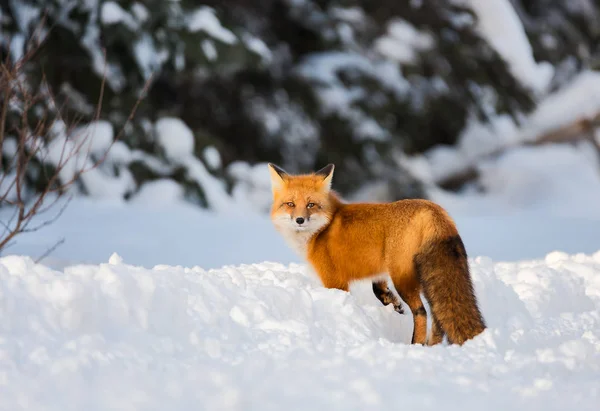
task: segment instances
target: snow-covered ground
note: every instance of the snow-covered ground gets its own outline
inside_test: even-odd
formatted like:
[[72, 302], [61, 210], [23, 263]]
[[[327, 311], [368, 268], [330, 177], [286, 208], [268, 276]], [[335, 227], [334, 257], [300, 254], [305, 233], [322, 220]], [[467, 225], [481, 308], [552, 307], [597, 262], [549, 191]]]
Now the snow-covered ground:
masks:
[[302, 410], [461, 409], [596, 410], [600, 401], [600, 253], [570, 256], [556, 251], [542, 260], [497, 264], [483, 257], [470, 260], [476, 288], [489, 329], [462, 347], [442, 345], [431, 347], [409, 346], [412, 324], [410, 313], [403, 316], [377, 302], [365, 283], [355, 284], [351, 294], [323, 288], [303, 265], [267, 262], [208, 270], [202, 268], [160, 265], [150, 269], [125, 264], [117, 254], [101, 265], [77, 265], [58, 272], [19, 256], [0, 257], [0, 390], [2, 410], [56, 410]]
[[[408, 345], [412, 331], [411, 313], [402, 316], [375, 300], [367, 281], [354, 284], [350, 293], [325, 289], [275, 232], [267, 216], [241, 204], [231, 209], [211, 213], [166, 197], [154, 202], [152, 190], [130, 202], [75, 198], [54, 224], [21, 236], [0, 261], [0, 409], [55, 410], [269, 410], [340, 409], [375, 410], [414, 407], [421, 409], [467, 409], [596, 410], [600, 399], [600, 211], [594, 205], [600, 183], [576, 147], [558, 146], [534, 150], [522, 149], [492, 161], [482, 168], [487, 191], [452, 194], [432, 190], [430, 195], [452, 213], [465, 240], [477, 292], [489, 330], [464, 346], [419, 347]], [[27, 256], [37, 257], [62, 238], [65, 242], [38, 266]]]
[[[509, 149], [505, 154], [478, 163], [479, 185], [456, 195], [430, 187], [429, 197], [446, 207], [457, 223], [469, 254], [476, 289], [489, 330], [464, 346], [417, 347], [409, 345], [412, 328], [411, 314], [401, 315], [377, 302], [367, 282], [354, 284], [350, 293], [325, 289], [301, 261], [286, 246], [263, 211], [271, 196], [264, 165], [236, 165], [238, 173], [248, 176], [229, 198], [218, 184], [208, 185], [215, 212], [182, 203], [182, 193], [166, 179], [147, 184], [129, 201], [75, 197], [57, 221], [36, 232], [22, 234], [0, 260], [0, 409], [55, 410], [221, 410], [340, 409], [375, 410], [414, 407], [421, 409], [466, 409], [597, 410], [600, 399], [600, 184], [596, 153], [590, 143]], [[181, 139], [178, 152], [172, 144], [166, 147], [204, 182], [213, 181], [198, 159], [190, 160], [188, 143]], [[32, 261], [63, 239], [63, 243], [38, 265]], [[10, 219], [10, 210], [2, 209], [0, 222]], [[33, 226], [52, 217], [51, 213], [40, 216]]]

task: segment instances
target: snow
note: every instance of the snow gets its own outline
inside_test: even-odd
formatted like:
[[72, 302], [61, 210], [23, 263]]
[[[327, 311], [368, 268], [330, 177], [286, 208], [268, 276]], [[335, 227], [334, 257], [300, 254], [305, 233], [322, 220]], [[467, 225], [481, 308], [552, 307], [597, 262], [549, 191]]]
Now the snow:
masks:
[[343, 85], [337, 76], [338, 71], [344, 68], [354, 68], [374, 77], [394, 91], [401, 95], [405, 94], [409, 88], [409, 84], [401, 75], [401, 73], [396, 65], [390, 62], [380, 61], [371, 61], [361, 55], [344, 52], [324, 52], [322, 53], [314, 53], [307, 57], [297, 70], [298, 74], [308, 79], [321, 82], [328, 85]]
[[187, 27], [190, 32], [194, 32], [203, 31], [211, 37], [223, 43], [230, 44], [235, 44], [237, 40], [236, 36], [229, 30], [221, 25], [221, 23], [215, 14], [215, 10], [210, 7], [203, 6], [193, 12], [189, 17], [187, 23]]
[[187, 175], [201, 187], [206, 197], [209, 207], [216, 212], [243, 212], [243, 209], [238, 206], [228, 194], [224, 183], [216, 177], [210, 174], [202, 162], [195, 157], [191, 156], [181, 161], [181, 165], [186, 168]]
[[[284, 263], [301, 262], [284, 243], [269, 221], [268, 215], [271, 199], [270, 187], [264, 175], [264, 166], [243, 167], [244, 163], [234, 163], [241, 167], [228, 166], [227, 171], [237, 182], [233, 190], [233, 195], [218, 213], [200, 209], [196, 205], [177, 203], [172, 195], [178, 191], [150, 185], [150, 191], [142, 194], [147, 201], [137, 201], [134, 194], [131, 204], [117, 198], [98, 199], [74, 198], [57, 221], [39, 231], [24, 234], [5, 252], [39, 257], [62, 238], [66, 241], [50, 256], [60, 265], [76, 262], [101, 263], [113, 252], [119, 252], [129, 263], [149, 267], [158, 264], [182, 265], [187, 266], [200, 265], [205, 268], [216, 268], [231, 264], [249, 264], [266, 260]], [[537, 209], [524, 206], [505, 209], [506, 203], [493, 196], [488, 197], [469, 193], [459, 195], [431, 190], [431, 197], [447, 208], [457, 224], [470, 255], [485, 256], [501, 261], [540, 258], [553, 251], [594, 253], [600, 242], [600, 218], [571, 215], [554, 215], [552, 205]], [[0, 211], [0, 221], [8, 221], [13, 212], [6, 207]], [[52, 211], [33, 220], [32, 226], [36, 226], [53, 216]], [[237, 179], [237, 172], [245, 174], [244, 179]], [[54, 210], [60, 209], [60, 203]]]
[[113, 176], [109, 175], [98, 168], [90, 170], [81, 175], [81, 181], [85, 187], [87, 194], [92, 198], [112, 199], [117, 200], [123, 198], [134, 190], [136, 185], [134, 177], [126, 167], [120, 166], [117, 175]]
[[137, 29], [138, 25], [130, 14], [123, 9], [120, 5], [113, 1], [107, 1], [102, 4], [100, 12], [100, 19], [103, 25], [111, 25], [121, 23], [125, 24], [128, 27], [133, 30]]
[[35, 27], [33, 23], [39, 20], [42, 12], [41, 8], [37, 7], [26, 2], [20, 2], [11, 4], [11, 11], [16, 21], [15, 21], [21, 33], [27, 33], [32, 26]]
[[3, 404], [6, 409], [55, 410], [178, 409], [350, 409], [373, 410], [401, 406], [419, 409], [493, 409], [596, 410], [600, 395], [596, 385], [600, 366], [600, 251], [592, 255], [551, 253], [543, 259], [500, 264], [484, 258], [470, 259], [476, 289], [489, 329], [463, 346], [421, 347], [408, 344], [412, 330], [411, 314], [401, 315], [377, 302], [366, 282], [354, 284], [350, 293], [324, 288], [304, 265], [267, 262], [208, 270], [201, 266], [159, 265], [149, 268], [128, 264], [128, 259], [112, 253], [106, 264], [70, 266], [58, 271], [17, 256], [0, 257], [0, 370]]
[[332, 6], [328, 9], [332, 16], [339, 20], [355, 24], [360, 24], [364, 23], [365, 19], [365, 14], [362, 8], [358, 7], [346, 7]]
[[260, 213], [265, 214], [269, 212], [271, 204], [272, 193], [270, 180], [267, 163], [259, 163], [252, 165], [241, 161], [237, 161], [230, 164], [227, 168], [227, 175], [236, 182], [232, 190], [232, 197], [236, 203], [246, 205], [254, 211]]
[[482, 37], [492, 45], [508, 64], [514, 76], [535, 92], [542, 93], [546, 90], [554, 73], [553, 66], [549, 63], [537, 63], [534, 58], [532, 48], [518, 15], [513, 6], [509, 0], [464, 0], [477, 15], [476, 27]]
[[193, 155], [194, 145], [194, 137], [193, 133], [185, 123], [178, 118], [168, 117], [164, 117], [156, 121], [155, 126], [155, 130], [157, 141], [165, 153], [166, 157], [174, 161], [180, 161]]
[[370, 118], [360, 109], [356, 103], [367, 97], [364, 88], [350, 86], [344, 83], [338, 76], [340, 71], [346, 71], [351, 76], [361, 75], [377, 81], [391, 92], [403, 97], [409, 90], [409, 85], [396, 63], [390, 60], [386, 61], [372, 61], [360, 55], [347, 52], [324, 52], [320, 53], [314, 53], [304, 59], [296, 69], [296, 74], [305, 79], [317, 85], [318, 96], [323, 114], [335, 113], [352, 122], [355, 139], [361, 140], [365, 139], [382, 140], [390, 139], [390, 135], [374, 119]]
[[523, 147], [510, 150], [501, 156], [482, 162], [478, 169], [480, 173], [479, 183], [476, 188], [463, 190], [460, 194], [449, 193], [433, 187], [428, 188], [428, 194], [431, 199], [443, 205], [456, 219], [464, 233], [465, 242], [473, 245], [475, 252], [502, 259], [539, 258], [542, 250], [550, 251], [559, 249], [563, 251], [574, 253], [582, 251], [593, 252], [590, 248], [600, 243], [600, 207], [600, 177], [595, 149], [588, 142], [573, 146], [561, 144], [538, 147]]
[[213, 146], [206, 146], [203, 151], [203, 157], [209, 168], [214, 170], [220, 168], [222, 164], [220, 155], [218, 150]]
[[133, 50], [137, 64], [145, 80], [148, 80], [153, 73], [158, 70], [169, 57], [169, 53], [166, 49], [161, 51], [157, 49], [153, 38], [147, 33], [143, 33], [134, 44]]
[[[67, 136], [66, 126], [60, 122], [55, 122], [52, 127], [52, 139], [36, 153], [38, 158], [56, 167], [61, 167], [59, 178], [61, 183], [65, 184], [73, 180], [81, 171], [86, 170], [80, 177], [84, 192], [92, 198], [113, 199], [120, 199], [135, 189], [135, 181], [125, 163], [114, 163], [119, 158], [107, 156], [109, 167], [104, 168], [102, 163], [97, 167], [99, 161], [104, 157], [106, 150], [110, 148], [114, 138], [112, 126], [107, 121], [96, 121], [75, 129]], [[74, 195], [81, 192], [78, 184], [74, 184], [68, 188]], [[121, 145], [121, 158], [128, 159]]]
[[[246, 204], [245, 213], [220, 213], [210, 212], [191, 204], [176, 202], [172, 197], [175, 190], [165, 187], [164, 183], [151, 184], [147, 187], [145, 183], [141, 191], [132, 197], [132, 202], [112, 199], [101, 200], [78, 197], [73, 198], [58, 220], [39, 231], [22, 234], [6, 253], [27, 255], [37, 258], [63, 238], [65, 242], [53, 252], [50, 259], [43, 262], [59, 267], [73, 263], [101, 263], [114, 252], [118, 252], [128, 263], [150, 267], [161, 264], [192, 266], [199, 265], [205, 268], [215, 268], [231, 264], [247, 264], [259, 261], [271, 260], [285, 263], [298, 262], [297, 256], [283, 243], [266, 215], [252, 212], [252, 207]], [[45, 221], [61, 208], [61, 202], [50, 211], [35, 218], [31, 225], [36, 226]], [[0, 221], [7, 221], [12, 215], [12, 210], [3, 207], [0, 211]], [[135, 196], [143, 195], [147, 202]], [[152, 200], [146, 195], [153, 195]]]
[[249, 115], [253, 117], [257, 123], [261, 125], [266, 141], [279, 140], [280, 152], [284, 163], [299, 169], [311, 166], [321, 145], [319, 138], [319, 129], [318, 124], [312, 116], [308, 113], [304, 107], [296, 102], [285, 92], [281, 92], [269, 99], [258, 96], [253, 97], [248, 103], [246, 109]]
[[542, 101], [528, 119], [528, 123], [523, 133], [523, 140], [531, 140], [541, 133], [549, 131], [556, 128], [564, 126], [580, 118], [589, 118], [597, 115], [600, 110], [600, 73], [592, 71], [585, 70], [580, 73], [568, 84]]
[[102, 4], [100, 18], [103, 24], [114, 24], [119, 22], [123, 20], [123, 16], [126, 12], [124, 11], [122, 7], [113, 1], [109, 1]]
[[577, 146], [559, 145], [535, 148], [527, 147], [511, 151], [495, 160], [484, 162], [480, 168], [481, 173], [480, 183], [488, 196], [493, 196], [498, 204], [505, 209], [520, 209], [527, 208], [532, 211], [561, 216], [600, 219], [600, 174], [598, 170], [598, 159], [593, 147], [586, 143]]
[[478, 168], [480, 176], [476, 187], [468, 188], [459, 193], [449, 193], [431, 186], [427, 188], [429, 198], [441, 204], [455, 217], [465, 241], [476, 255], [487, 255], [497, 259], [510, 260], [529, 258], [541, 258], [544, 252], [559, 250], [571, 253], [590, 252], [600, 243], [600, 174], [598, 170], [598, 156], [591, 144], [586, 142], [575, 145], [560, 144], [537, 147], [523, 147], [511, 149], [503, 155], [481, 162]]
[[76, 146], [81, 148], [81, 152], [99, 156], [106, 155], [114, 141], [114, 131], [111, 123], [105, 120], [98, 120], [76, 128], [71, 134], [71, 138]]
[[132, 198], [131, 201], [135, 203], [146, 204], [150, 204], [153, 206], [161, 206], [167, 204], [176, 204], [182, 202], [184, 195], [184, 188], [177, 182], [170, 179], [158, 179], [144, 183]]
[[2, 155], [8, 159], [12, 158], [17, 154], [18, 150], [18, 146], [17, 139], [14, 137], [10, 136], [6, 136], [1, 148], [2, 150]]
[[100, 28], [97, 23], [100, 17], [98, 7], [89, 7], [87, 10], [88, 14], [87, 17], [88, 19], [87, 24], [83, 23], [83, 36], [78, 32], [75, 33], [80, 39], [80, 44], [89, 54], [92, 60], [92, 67], [96, 75], [100, 78], [105, 78], [108, 85], [113, 91], [121, 91], [126, 83], [124, 75], [119, 65], [111, 63], [106, 59], [101, 46], [100, 32]]
[[[600, 395], [596, 385], [600, 369], [600, 183], [594, 149], [588, 144], [517, 148], [479, 164], [484, 192], [468, 191], [457, 195], [431, 189], [431, 197], [447, 208], [456, 222], [467, 249], [476, 292], [489, 329], [463, 346], [410, 346], [412, 314], [401, 315], [377, 302], [366, 280], [352, 284], [350, 293], [324, 288], [307, 265], [291, 251], [269, 221], [270, 187], [266, 164], [231, 163], [224, 171], [235, 183], [231, 197], [194, 154], [192, 131], [179, 120], [164, 118], [156, 123], [157, 141], [175, 163], [184, 167], [189, 178], [201, 184], [215, 213], [182, 202], [183, 189], [171, 180], [162, 179], [145, 183], [130, 201], [75, 197], [59, 220], [40, 231], [22, 234], [0, 259], [0, 389], [5, 409], [57, 410], [84, 409], [346, 409], [377, 410], [402, 406], [423, 409], [493, 409], [596, 410]], [[150, 159], [120, 144], [114, 160]], [[215, 165], [219, 153], [209, 147], [202, 152], [207, 164]], [[65, 241], [39, 264], [25, 255], [36, 258], [61, 240]], [[36, 217], [32, 227], [48, 219], [48, 214]], [[0, 209], [0, 221], [5, 221], [11, 210]], [[103, 150], [102, 139], [89, 147]], [[426, 160], [422, 158], [419, 167], [427, 174]]]
[[146, 7], [142, 4], [138, 2], [135, 2], [131, 7], [131, 9], [137, 20], [142, 23], [147, 21], [149, 17], [149, 13]]
[[271, 51], [267, 45], [259, 38], [251, 35], [245, 32], [242, 38], [248, 49], [259, 55], [265, 63], [269, 63], [273, 60], [273, 56]]
[[[12, 59], [12, 63], [14, 64], [20, 61], [24, 55], [25, 47], [25, 36], [19, 34], [15, 34], [10, 41], [9, 49]], [[0, 40], [3, 44], [6, 40]], [[0, 17], [1, 19], [1, 14]]]
[[[542, 97], [539, 106], [518, 125], [508, 116], [495, 116], [488, 125], [471, 118], [456, 148], [440, 147], [420, 157], [401, 159], [410, 170], [430, 183], [472, 164], [480, 174], [478, 182], [457, 195], [427, 186], [428, 195], [445, 207], [455, 220], [467, 248], [476, 289], [489, 330], [463, 347], [420, 347], [408, 345], [412, 330], [411, 314], [401, 316], [375, 299], [367, 281], [354, 284], [350, 293], [325, 289], [274, 229], [267, 215], [271, 199], [267, 165], [235, 162], [224, 168], [217, 148], [208, 145], [196, 159], [194, 134], [180, 119], [165, 117], [154, 123], [157, 141], [170, 165], [117, 141], [111, 148], [106, 165], [83, 175], [82, 184], [88, 198], [75, 197], [55, 223], [19, 237], [0, 257], [0, 394], [5, 409], [262, 409], [392, 409], [401, 408], [595, 410], [600, 402], [597, 378], [600, 373], [600, 185], [598, 154], [589, 142], [531, 147], [517, 146], [544, 133], [600, 112], [600, 74], [585, 70], [562, 90], [544, 97], [553, 70], [535, 61], [527, 37], [508, 0], [468, 1], [478, 16], [477, 29], [507, 61], [518, 79]], [[431, 38], [402, 20], [393, 20], [374, 45], [390, 61], [382, 62], [343, 52], [315, 54], [304, 60], [297, 74], [317, 84], [324, 109], [352, 119], [357, 138], [388, 138], [378, 124], [357, 108], [365, 92], [338, 79], [339, 70], [371, 77], [402, 97], [411, 90], [396, 63], [411, 63], [419, 51], [431, 47]], [[264, 126], [265, 139], [285, 136], [284, 161], [303, 169], [318, 148], [316, 126], [284, 94], [271, 101], [256, 100], [247, 108]], [[51, 162], [58, 163], [63, 148], [72, 148], [92, 129], [94, 136], [61, 172], [65, 181], [90, 161], [86, 154], [102, 155], [115, 139], [111, 124], [102, 121], [82, 127], [68, 137], [57, 123], [55, 142], [48, 148]], [[210, 60], [218, 57], [216, 45], [237, 43], [237, 36], [222, 25], [213, 9], [203, 6], [187, 17], [187, 30], [208, 34], [198, 45]], [[127, 165], [136, 159], [168, 176], [173, 167], [183, 167], [186, 184], [200, 185], [212, 212], [184, 202], [185, 186], [166, 177], [146, 182], [137, 190]], [[144, 5], [134, 2], [131, 15], [111, 0], [89, 14], [90, 21], [135, 26], [149, 17]], [[135, 57], [145, 77], [168, 58], [149, 35], [135, 43]], [[105, 72], [97, 25], [86, 24], [81, 43], [92, 55], [95, 72]], [[267, 62], [273, 57], [262, 40], [242, 33], [244, 43]], [[363, 17], [360, 8], [336, 9], [337, 18], [355, 23]], [[107, 65], [109, 85], [117, 90], [125, 83], [117, 66]], [[31, 21], [33, 9], [24, 8], [17, 24]], [[40, 265], [31, 261], [63, 241]], [[223, 172], [233, 185], [228, 193], [226, 184], [210, 172]], [[31, 227], [50, 220], [52, 212], [34, 218]], [[0, 223], [11, 217], [12, 209], [0, 209]], [[14, 150], [13, 139], [2, 150]]]
[[459, 137], [456, 147], [438, 146], [424, 154], [429, 165], [431, 178], [436, 182], [470, 165], [476, 166], [480, 159], [504, 149], [515, 147], [525, 142], [533, 141], [546, 133], [571, 124], [576, 121], [593, 117], [600, 111], [600, 74], [592, 71], [583, 71], [561, 89], [545, 97], [538, 105], [534, 111], [523, 119], [521, 125], [516, 125], [508, 115], [499, 115], [494, 117], [486, 124], [472, 118]]
[[[225, 211], [235, 211], [236, 205], [226, 191], [225, 184], [216, 177], [209, 173], [201, 160], [194, 156], [194, 148], [195, 144], [193, 132], [189, 128], [183, 121], [177, 118], [167, 117], [163, 117], [155, 123], [155, 133], [157, 141], [163, 150], [167, 158], [169, 159], [176, 165], [182, 166], [185, 170], [188, 178], [199, 186], [205, 195], [207, 203], [212, 210], [220, 212]], [[153, 193], [159, 194], [155, 189]], [[214, 155], [210, 160], [215, 160]]]
[[113, 144], [108, 153], [105, 161], [110, 164], [127, 165], [132, 161], [132, 153], [130, 149], [123, 141], [118, 140], [113, 142]]
[[384, 56], [400, 63], [408, 64], [415, 62], [418, 52], [429, 50], [433, 45], [434, 40], [428, 33], [420, 32], [411, 24], [403, 19], [392, 19], [388, 24], [386, 35], [379, 38], [375, 41], [375, 49]]
[[214, 61], [218, 58], [218, 53], [216, 49], [213, 41], [209, 39], [205, 39], [201, 42], [201, 46], [204, 53], [206, 57], [209, 61]]
[[[59, 177], [62, 182], [71, 181], [79, 170], [86, 166], [89, 160], [86, 152], [79, 150], [75, 142], [66, 136], [66, 126], [60, 122], [55, 122], [52, 126], [50, 132], [50, 141], [44, 146], [40, 146], [40, 150], [36, 154], [39, 159], [47, 162], [56, 167], [63, 166], [59, 173]], [[36, 144], [41, 144], [41, 142], [36, 142]]]

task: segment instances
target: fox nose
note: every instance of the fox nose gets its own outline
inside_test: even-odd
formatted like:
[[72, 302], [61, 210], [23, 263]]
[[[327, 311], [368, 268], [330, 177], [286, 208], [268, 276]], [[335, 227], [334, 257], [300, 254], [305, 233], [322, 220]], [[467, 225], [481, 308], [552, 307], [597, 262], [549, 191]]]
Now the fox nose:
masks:
[[297, 217], [296, 220], [297, 224], [301, 225], [302, 224], [304, 223], [305, 219], [302, 217]]

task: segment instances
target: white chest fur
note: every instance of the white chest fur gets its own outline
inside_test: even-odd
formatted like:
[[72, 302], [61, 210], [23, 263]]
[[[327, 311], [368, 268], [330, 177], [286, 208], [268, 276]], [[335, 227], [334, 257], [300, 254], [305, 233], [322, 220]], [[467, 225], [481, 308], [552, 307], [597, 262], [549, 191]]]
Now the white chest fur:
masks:
[[284, 239], [289, 246], [301, 257], [306, 258], [307, 254], [307, 247], [309, 239], [316, 233], [308, 231], [302, 231], [286, 230], [284, 229], [280, 231]]

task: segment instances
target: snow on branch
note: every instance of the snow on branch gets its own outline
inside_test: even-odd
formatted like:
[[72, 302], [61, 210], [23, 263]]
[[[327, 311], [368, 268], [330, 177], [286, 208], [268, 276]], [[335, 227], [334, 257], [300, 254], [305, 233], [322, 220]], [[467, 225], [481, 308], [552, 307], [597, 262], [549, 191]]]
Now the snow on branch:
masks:
[[[545, 132], [540, 134], [536, 138], [529, 140], [524, 140], [518, 144], [525, 146], [538, 146], [547, 144], [562, 143], [574, 143], [585, 140], [590, 142], [595, 147], [600, 156], [600, 139], [596, 137], [597, 130], [600, 129], [600, 111], [594, 115], [587, 117], [581, 117], [570, 123]], [[476, 161], [463, 168], [446, 175], [437, 181], [437, 184], [444, 189], [453, 190], [459, 189], [465, 184], [478, 178], [479, 174], [477, 168], [477, 163], [484, 160], [500, 156], [506, 151], [515, 147], [515, 144], [510, 144], [487, 153]]]

